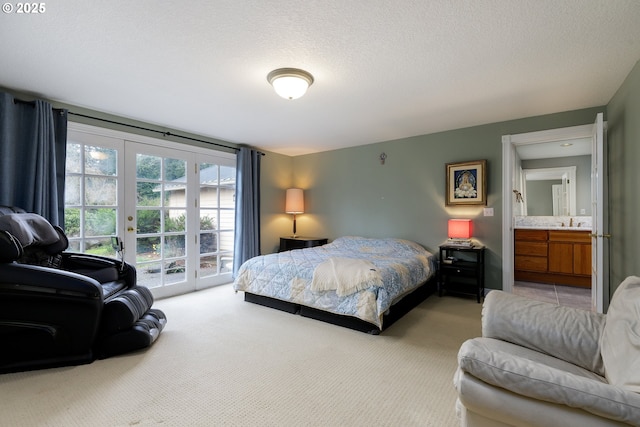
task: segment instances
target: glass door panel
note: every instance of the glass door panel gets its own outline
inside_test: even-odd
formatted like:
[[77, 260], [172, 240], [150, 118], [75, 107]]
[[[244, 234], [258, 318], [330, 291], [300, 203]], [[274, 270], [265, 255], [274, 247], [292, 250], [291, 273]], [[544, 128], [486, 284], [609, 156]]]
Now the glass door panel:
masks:
[[65, 169], [66, 178], [65, 187], [65, 232], [69, 239], [69, 251], [83, 252], [97, 255], [115, 257], [116, 255], [111, 245], [111, 236], [117, 235], [118, 221], [119, 194], [122, 184], [121, 173], [118, 169], [122, 145], [120, 141], [70, 130], [67, 139], [67, 153]]
[[130, 262], [134, 262], [138, 272], [138, 283], [151, 289], [160, 296], [168, 293], [161, 288], [178, 285], [187, 285], [187, 278], [189, 249], [187, 242], [187, 180], [188, 154], [179, 159], [175, 152], [169, 152], [159, 148], [142, 151], [142, 146], [133, 145], [137, 153], [133, 156], [127, 156], [128, 160], [135, 158], [135, 182], [135, 195], [128, 200], [135, 200], [135, 218], [128, 217], [130, 224], [128, 228], [128, 235], [135, 234], [135, 259], [128, 258]]
[[230, 275], [232, 269], [235, 217], [235, 167], [221, 165], [216, 162], [203, 162], [198, 164], [199, 178], [199, 263], [198, 276], [200, 285], [220, 283], [232, 280]]

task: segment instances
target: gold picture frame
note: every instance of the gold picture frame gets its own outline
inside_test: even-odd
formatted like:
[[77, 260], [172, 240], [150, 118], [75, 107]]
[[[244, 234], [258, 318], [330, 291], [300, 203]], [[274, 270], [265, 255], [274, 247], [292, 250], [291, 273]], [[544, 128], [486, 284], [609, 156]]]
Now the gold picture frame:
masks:
[[477, 160], [473, 161], [450, 163], [446, 163], [446, 197], [445, 206], [487, 205], [486, 192], [486, 160]]

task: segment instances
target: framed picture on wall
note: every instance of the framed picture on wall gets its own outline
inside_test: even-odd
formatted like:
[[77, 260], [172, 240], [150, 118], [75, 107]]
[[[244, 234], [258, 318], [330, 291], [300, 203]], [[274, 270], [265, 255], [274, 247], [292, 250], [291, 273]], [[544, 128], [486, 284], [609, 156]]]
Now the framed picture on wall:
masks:
[[466, 162], [450, 163], [446, 163], [446, 206], [475, 205], [487, 205], [486, 194], [486, 159]]

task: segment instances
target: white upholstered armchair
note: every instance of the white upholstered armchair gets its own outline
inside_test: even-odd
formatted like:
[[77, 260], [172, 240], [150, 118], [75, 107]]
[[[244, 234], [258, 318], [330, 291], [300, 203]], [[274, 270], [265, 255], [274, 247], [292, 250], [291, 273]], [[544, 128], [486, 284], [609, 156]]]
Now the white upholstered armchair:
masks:
[[482, 313], [482, 337], [471, 339], [462, 344], [458, 355], [459, 366], [453, 380], [458, 393], [457, 409], [463, 426], [471, 427], [502, 426], [605, 426], [640, 425], [640, 277], [629, 277], [617, 289], [612, 299], [607, 315], [536, 301], [500, 291], [490, 291], [485, 300]]

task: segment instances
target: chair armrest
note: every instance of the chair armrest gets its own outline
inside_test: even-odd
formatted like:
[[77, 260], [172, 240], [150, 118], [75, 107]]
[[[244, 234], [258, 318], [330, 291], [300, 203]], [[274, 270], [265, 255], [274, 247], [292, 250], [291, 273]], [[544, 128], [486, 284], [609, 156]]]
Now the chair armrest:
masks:
[[486, 296], [482, 310], [482, 337], [494, 338], [520, 345], [552, 356], [587, 369], [600, 375], [605, 375], [600, 349], [600, 343], [605, 321], [605, 315], [568, 307], [537, 301], [500, 291], [492, 291]]
[[79, 274], [54, 268], [14, 263], [0, 264], [0, 284], [3, 288], [13, 289], [30, 290], [36, 292], [55, 294], [60, 294], [102, 299], [102, 290], [100, 284], [95, 280]]
[[63, 266], [66, 268], [82, 268], [99, 269], [111, 267], [120, 269], [122, 266], [122, 262], [118, 260], [111, 258], [101, 256], [78, 253], [70, 252], [62, 252], [63, 262]]
[[117, 270], [117, 279], [114, 277], [108, 280], [123, 280], [127, 283], [127, 287], [130, 288], [136, 284], [137, 277], [135, 268], [129, 264], [119, 260], [111, 258], [95, 255], [70, 252], [62, 252], [62, 268], [69, 271], [76, 271], [81, 275], [91, 271], [97, 271], [111, 268]]

